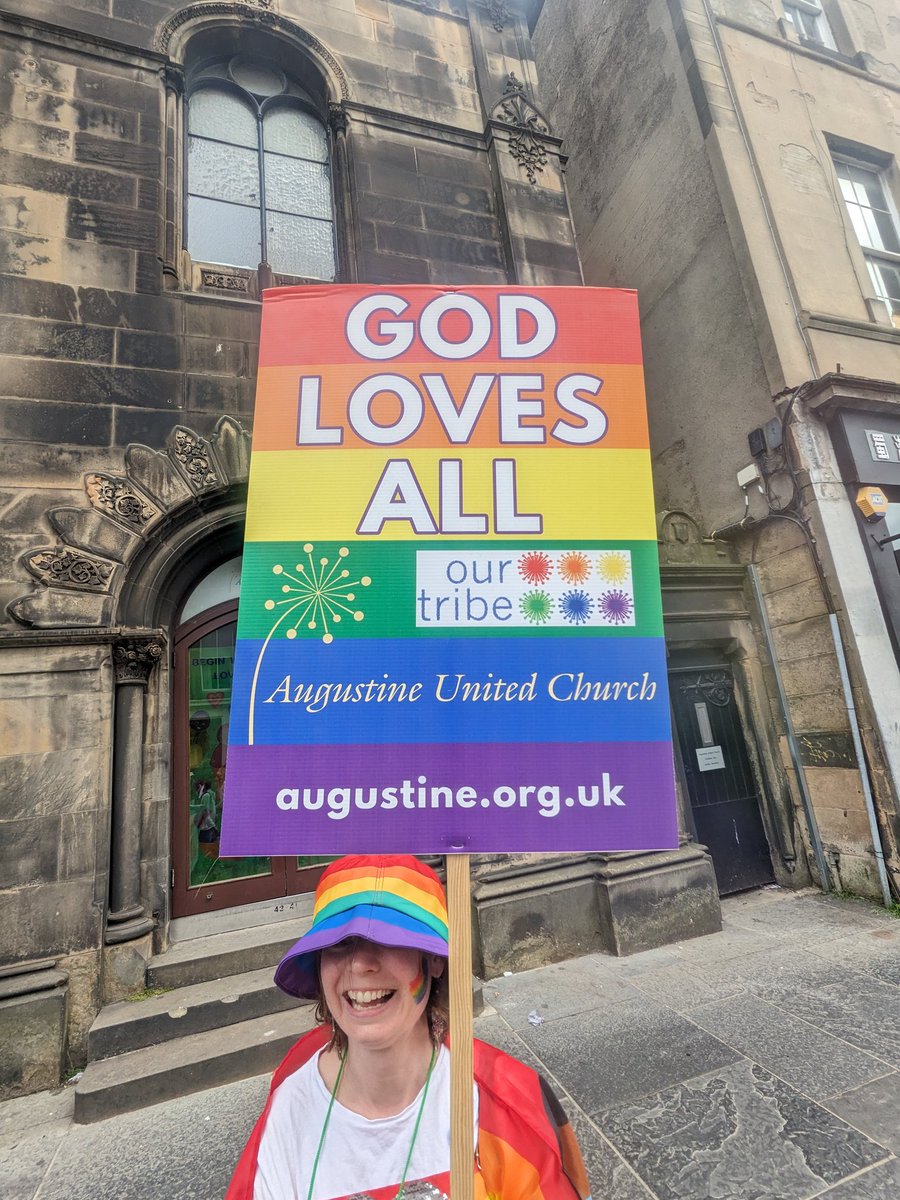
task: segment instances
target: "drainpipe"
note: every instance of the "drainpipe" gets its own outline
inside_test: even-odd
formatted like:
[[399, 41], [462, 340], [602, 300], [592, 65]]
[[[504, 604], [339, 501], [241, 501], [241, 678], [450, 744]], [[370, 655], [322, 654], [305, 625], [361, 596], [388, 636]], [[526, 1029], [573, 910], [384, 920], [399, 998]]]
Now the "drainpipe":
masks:
[[775, 679], [782, 713], [784, 719], [789, 750], [801, 797], [815, 857], [823, 888], [827, 892], [833, 891], [830, 872], [825, 858], [819, 830], [797, 742], [771, 628], [760, 585], [758, 569], [754, 563], [748, 567], [748, 573], [762, 624], [764, 637]]
[[850, 722], [853, 740], [866, 807], [883, 899], [884, 907], [891, 908], [892, 898], [876, 811], [865, 762], [858, 720], [849, 677], [848, 668], [837, 616], [833, 611], [829, 611], [829, 619], [838, 662], [842, 688]]

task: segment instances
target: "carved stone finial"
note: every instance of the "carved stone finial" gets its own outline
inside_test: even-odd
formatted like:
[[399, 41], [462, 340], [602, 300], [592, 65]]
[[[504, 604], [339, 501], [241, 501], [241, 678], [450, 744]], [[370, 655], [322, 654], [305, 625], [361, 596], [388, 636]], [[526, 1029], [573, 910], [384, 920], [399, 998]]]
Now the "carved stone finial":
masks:
[[509, 151], [518, 164], [523, 167], [531, 184], [537, 183], [537, 174], [544, 170], [548, 159], [547, 150], [541, 137], [550, 133], [550, 124], [529, 98], [524, 86], [513, 71], [506, 76], [503, 92], [491, 111], [492, 118], [510, 127], [509, 140]]
[[161, 660], [163, 653], [163, 643], [157, 639], [147, 638], [127, 638], [113, 645], [113, 659], [116, 684], [138, 684], [146, 686], [154, 666]]
[[510, 20], [512, 14], [504, 0], [487, 0], [487, 8], [494, 30], [498, 32], [503, 32], [506, 22]]

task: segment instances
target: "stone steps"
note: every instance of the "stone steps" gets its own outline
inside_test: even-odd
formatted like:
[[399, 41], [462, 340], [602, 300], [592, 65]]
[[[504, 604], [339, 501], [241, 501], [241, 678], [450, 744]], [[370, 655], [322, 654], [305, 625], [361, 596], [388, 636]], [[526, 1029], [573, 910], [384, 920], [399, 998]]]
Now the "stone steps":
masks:
[[179, 988], [269, 967], [273, 970], [279, 960], [309, 926], [311, 918], [303, 920], [237, 930], [175, 943], [165, 952], [148, 960], [147, 987]]
[[314, 1025], [314, 1005], [297, 1004], [289, 1010], [262, 1016], [168, 1041], [89, 1063], [75, 1090], [74, 1121], [81, 1124], [92, 1123], [113, 1115], [146, 1107], [177, 1097], [271, 1071], [299, 1036]]
[[74, 1121], [86, 1123], [272, 1070], [300, 1034], [314, 1025], [314, 1006], [284, 995], [272, 984], [273, 968], [309, 924], [307, 919], [223, 932], [179, 942], [148, 962], [147, 989], [166, 989], [160, 994], [108, 1005], [97, 1016], [88, 1034], [88, 1064], [75, 1089]]
[[126, 1001], [106, 1006], [98, 1015], [90, 1030], [88, 1040], [88, 1058], [91, 1063], [165, 1042], [297, 1007], [298, 1001], [278, 990], [272, 982], [272, 967], [268, 966], [258, 970], [169, 990], [162, 994], [137, 1001]]

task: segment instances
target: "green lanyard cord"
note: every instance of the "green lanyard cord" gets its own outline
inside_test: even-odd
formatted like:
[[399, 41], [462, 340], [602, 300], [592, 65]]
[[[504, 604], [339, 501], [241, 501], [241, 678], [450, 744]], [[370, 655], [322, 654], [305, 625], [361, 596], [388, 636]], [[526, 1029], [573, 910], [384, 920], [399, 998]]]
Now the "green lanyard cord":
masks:
[[[436, 1058], [437, 1048], [433, 1046], [421, 1101], [415, 1123], [413, 1133], [398, 1192], [395, 1200], [402, 1200], [407, 1176], [418, 1134]], [[307, 1196], [307, 1200], [312, 1200], [314, 1186], [325, 1138], [347, 1057], [345, 1053], [341, 1058], [340, 1065], [330, 1099], [314, 1159]]]
[[411, 1161], [425, 1105], [437, 1051], [437, 1047], [432, 1044], [432, 1052], [423, 1092], [422, 1101], [417, 1115], [412, 1138], [403, 1172], [399, 1189], [395, 1200], [402, 1200], [407, 1176]]
[[320, 1158], [324, 1143], [326, 1133], [339, 1086], [343, 1073], [346, 1061], [346, 1053], [341, 1055], [339, 1068], [331, 1094], [326, 1114], [316, 1152], [313, 1165], [307, 1197], [307, 1200], [312, 1200], [313, 1189], [317, 1173]]

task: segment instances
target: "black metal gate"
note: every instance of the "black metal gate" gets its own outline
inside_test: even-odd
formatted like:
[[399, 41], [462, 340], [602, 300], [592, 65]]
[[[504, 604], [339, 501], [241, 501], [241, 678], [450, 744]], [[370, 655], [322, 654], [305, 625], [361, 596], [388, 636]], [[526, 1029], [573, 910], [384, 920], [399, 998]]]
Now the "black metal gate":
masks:
[[727, 666], [713, 668], [673, 670], [670, 679], [675, 728], [698, 841], [708, 847], [713, 860], [720, 893], [724, 895], [772, 882], [774, 877], [769, 847], [761, 816], [758, 792], [750, 765], [735, 700], [733, 672]]

